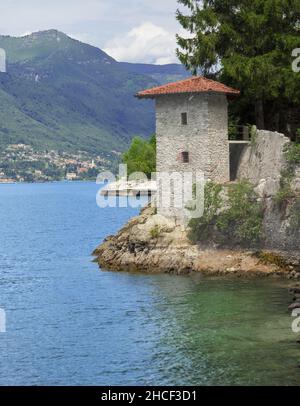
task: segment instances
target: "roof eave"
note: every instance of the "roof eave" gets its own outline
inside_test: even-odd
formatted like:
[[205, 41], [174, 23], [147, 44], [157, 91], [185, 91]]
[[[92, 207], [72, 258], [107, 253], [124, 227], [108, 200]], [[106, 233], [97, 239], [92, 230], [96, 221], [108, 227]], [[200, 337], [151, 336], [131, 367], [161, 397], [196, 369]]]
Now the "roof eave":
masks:
[[167, 93], [147, 94], [140, 94], [138, 93], [134, 96], [140, 99], [154, 99], [161, 96], [170, 96], [174, 95], [191, 94], [201, 94], [205, 93], [212, 94], [223, 94], [227, 96], [227, 97], [234, 98], [239, 96], [240, 92], [239, 91], [233, 92], [227, 91], [229, 92], [215, 91], [210, 90], [208, 91], [198, 91], [192, 92], [194, 91], [184, 92], [178, 92], [170, 93], [172, 92]]

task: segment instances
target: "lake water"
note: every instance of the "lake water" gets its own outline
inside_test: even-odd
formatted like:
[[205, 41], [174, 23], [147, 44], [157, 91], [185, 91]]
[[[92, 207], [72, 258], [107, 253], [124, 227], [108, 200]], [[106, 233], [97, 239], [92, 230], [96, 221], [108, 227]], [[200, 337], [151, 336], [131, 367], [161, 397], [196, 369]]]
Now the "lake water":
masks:
[[98, 186], [91, 183], [57, 183], [53, 184], [38, 184], [0, 185], [0, 305], [7, 313], [7, 333], [0, 333], [0, 385], [7, 385], [176, 385], [217, 385], [300, 384], [300, 346], [291, 330], [291, 317], [287, 310], [290, 299], [284, 282], [211, 279], [196, 276], [188, 277], [101, 272], [92, 261], [91, 253], [104, 237], [115, 232], [131, 217], [137, 213], [138, 209], [98, 209], [95, 199]]

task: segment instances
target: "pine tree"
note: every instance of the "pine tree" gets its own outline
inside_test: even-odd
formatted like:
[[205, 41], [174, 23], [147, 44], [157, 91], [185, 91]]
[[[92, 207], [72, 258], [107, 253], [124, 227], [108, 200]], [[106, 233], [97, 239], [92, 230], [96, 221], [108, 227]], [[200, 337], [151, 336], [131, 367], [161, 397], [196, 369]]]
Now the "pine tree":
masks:
[[293, 72], [292, 67], [293, 58], [292, 53], [293, 49], [300, 48], [300, 0], [177, 0], [180, 4], [187, 7], [189, 12], [177, 11], [177, 18], [183, 28], [189, 32], [189, 38], [177, 36], [177, 40], [179, 47], [177, 51], [179, 58], [184, 65], [195, 74], [200, 67], [208, 76], [217, 69], [217, 77], [227, 83], [240, 89], [242, 93], [240, 108], [245, 111], [250, 108], [255, 112], [255, 120], [258, 127], [263, 128], [288, 131], [288, 119], [290, 110], [300, 104], [300, 74]]

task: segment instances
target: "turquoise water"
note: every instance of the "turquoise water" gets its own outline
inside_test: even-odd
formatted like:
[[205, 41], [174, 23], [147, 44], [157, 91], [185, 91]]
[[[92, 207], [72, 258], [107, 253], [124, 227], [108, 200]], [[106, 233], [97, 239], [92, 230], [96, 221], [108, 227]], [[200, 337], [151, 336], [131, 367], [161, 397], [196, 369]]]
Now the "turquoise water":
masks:
[[95, 200], [97, 185], [90, 183], [59, 183], [31, 185], [0, 185], [0, 307], [5, 309], [7, 314], [7, 332], [0, 334], [0, 385], [122, 385], [174, 384], [219, 385], [300, 384], [300, 346], [291, 330], [291, 316], [286, 310], [290, 300], [285, 283], [279, 281], [208, 279], [197, 276], [185, 277], [102, 272], [92, 263], [90, 254], [104, 237], [115, 232], [131, 217], [137, 213], [137, 209], [98, 209]]

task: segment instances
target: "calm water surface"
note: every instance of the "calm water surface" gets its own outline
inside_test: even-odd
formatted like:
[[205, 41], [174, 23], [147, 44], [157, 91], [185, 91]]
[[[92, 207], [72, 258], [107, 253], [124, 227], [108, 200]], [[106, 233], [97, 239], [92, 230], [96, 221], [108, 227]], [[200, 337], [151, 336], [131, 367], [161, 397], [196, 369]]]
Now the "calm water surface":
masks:
[[160, 275], [155, 276], [102, 272], [91, 261], [91, 253], [104, 237], [115, 232], [131, 217], [137, 213], [137, 209], [98, 209], [95, 200], [97, 185], [90, 183], [59, 183], [32, 185], [0, 185], [0, 306], [7, 312], [7, 333], [0, 335], [0, 385], [103, 385], [192, 384], [217, 385], [300, 384], [300, 347], [291, 331], [291, 318], [286, 310], [290, 299], [285, 286], [281, 282], [214, 279]]

